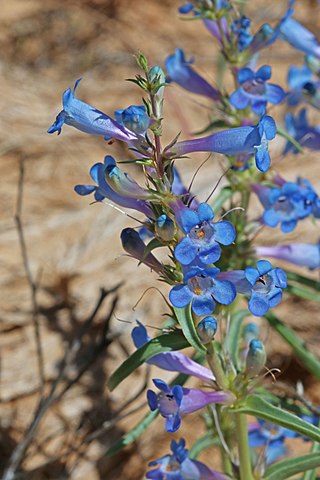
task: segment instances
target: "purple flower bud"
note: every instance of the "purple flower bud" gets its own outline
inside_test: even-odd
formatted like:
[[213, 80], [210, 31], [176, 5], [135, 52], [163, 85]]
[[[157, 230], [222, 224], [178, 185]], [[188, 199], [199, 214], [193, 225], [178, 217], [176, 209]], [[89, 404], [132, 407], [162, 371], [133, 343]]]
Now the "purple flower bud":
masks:
[[144, 243], [141, 239], [139, 235], [133, 228], [127, 228], [121, 231], [121, 240], [123, 249], [133, 257], [137, 259], [142, 263], [148, 266], [153, 270], [161, 274], [163, 267], [159, 261], [154, 257], [152, 253], [145, 254], [145, 249], [146, 247]]
[[137, 106], [133, 105], [123, 110], [118, 110], [114, 112], [117, 122], [122, 125], [126, 128], [137, 134], [144, 134], [150, 126], [151, 118], [147, 115], [145, 106]]
[[187, 61], [185, 58], [184, 53], [182, 49], [176, 49], [175, 53], [171, 55], [166, 59], [165, 64], [169, 77], [167, 80], [175, 82], [183, 88], [193, 93], [206, 96], [215, 101], [220, 100], [220, 93], [210, 85], [204, 78], [194, 71], [190, 65], [194, 62], [191, 60]]

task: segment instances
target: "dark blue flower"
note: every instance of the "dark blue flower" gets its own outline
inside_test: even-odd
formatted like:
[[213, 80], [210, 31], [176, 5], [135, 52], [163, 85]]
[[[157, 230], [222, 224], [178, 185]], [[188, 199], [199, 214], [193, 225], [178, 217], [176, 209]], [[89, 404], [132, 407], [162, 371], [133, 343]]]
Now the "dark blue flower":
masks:
[[177, 245], [174, 252], [175, 257], [182, 265], [188, 265], [198, 257], [202, 263], [207, 264], [214, 263], [220, 258], [221, 252], [219, 244], [225, 245], [229, 245], [235, 240], [236, 234], [235, 229], [231, 222], [225, 221], [217, 222], [213, 223], [214, 213], [211, 207], [206, 203], [201, 203], [196, 210], [185, 208], [180, 212], [179, 218], [177, 218], [177, 212], [175, 212], [178, 223], [186, 235]]
[[152, 411], [159, 409], [160, 414], [166, 419], [165, 427], [167, 432], [174, 432], [178, 430], [181, 424], [181, 419], [180, 414], [188, 414], [198, 410], [211, 403], [226, 403], [234, 400], [233, 394], [229, 392], [219, 391], [204, 391], [192, 388], [185, 388], [175, 384], [171, 389], [167, 383], [159, 379], [154, 379], [153, 382], [160, 391], [160, 394], [156, 394], [153, 390], [147, 390], [147, 398], [149, 406]]
[[157, 468], [151, 470], [146, 474], [146, 478], [154, 480], [226, 480], [228, 477], [223, 474], [212, 470], [201, 462], [188, 458], [188, 451], [185, 447], [185, 440], [181, 439], [179, 442], [172, 440], [171, 445], [172, 454], [170, 456], [169, 454], [162, 457], [149, 463], [149, 466]]
[[90, 175], [92, 179], [97, 185], [76, 185], [74, 189], [78, 195], [85, 196], [94, 193], [95, 201], [102, 201], [106, 198], [119, 205], [126, 208], [134, 209], [143, 213], [147, 216], [153, 218], [153, 213], [147, 201], [129, 197], [118, 193], [110, 187], [105, 178], [106, 172], [109, 167], [117, 165], [114, 158], [110, 156], [106, 156], [103, 163], [97, 163], [92, 166], [90, 170]]
[[169, 76], [166, 81], [173, 81], [183, 88], [191, 92], [208, 97], [215, 101], [220, 100], [220, 93], [208, 83], [202, 76], [195, 72], [191, 66], [193, 62], [192, 60], [187, 61], [182, 49], [176, 49], [175, 53], [166, 58], [165, 65]]
[[[309, 148], [313, 150], [320, 150], [320, 126], [313, 126], [309, 125], [307, 118], [307, 114], [306, 109], [302, 109], [296, 116], [290, 113], [287, 114], [285, 118], [285, 123], [286, 129], [290, 135], [292, 137], [303, 147]], [[296, 154], [299, 153], [293, 144], [289, 140], [286, 145], [283, 153], [286, 154], [291, 151]]]
[[187, 306], [191, 302], [192, 309], [197, 316], [210, 315], [215, 310], [215, 301], [225, 305], [232, 303], [236, 296], [236, 290], [234, 286], [230, 281], [220, 280], [217, 277], [220, 271], [218, 268], [202, 268], [196, 265], [192, 265], [185, 268], [184, 283], [176, 286], [172, 288], [169, 294], [169, 298], [171, 302], [175, 307], [180, 308]]
[[122, 125], [129, 130], [137, 134], [144, 134], [150, 126], [151, 120], [149, 116], [147, 115], [145, 106], [137, 106], [133, 105], [123, 110], [118, 110], [114, 112], [117, 122]]
[[243, 15], [238, 19], [235, 20], [231, 25], [231, 30], [237, 38], [238, 49], [240, 53], [241, 52], [248, 47], [251, 43], [253, 39], [251, 32], [251, 20], [247, 17]]
[[163, 273], [163, 266], [154, 256], [150, 251], [147, 255], [146, 252], [146, 246], [140, 236], [138, 232], [131, 228], [125, 228], [121, 233], [121, 242], [124, 250], [128, 253], [134, 258], [135, 258], [149, 267], [153, 270], [159, 273]]
[[194, 152], [214, 152], [223, 154], [236, 156], [240, 154], [246, 154], [255, 155], [256, 164], [258, 169], [264, 173], [270, 168], [270, 156], [268, 150], [268, 140], [272, 140], [276, 134], [276, 126], [272, 117], [268, 116], [263, 116], [258, 124], [254, 126], [243, 126], [227, 130], [223, 130], [208, 136], [196, 139], [179, 142], [172, 147], [168, 148], [164, 153], [168, 156], [182, 156]]
[[252, 111], [258, 115], [263, 115], [266, 111], [267, 102], [274, 104], [280, 103], [286, 95], [283, 89], [278, 85], [267, 83], [271, 76], [271, 67], [267, 65], [263, 65], [256, 73], [249, 68], [240, 69], [237, 76], [239, 87], [230, 97], [230, 103], [238, 109], [245, 109], [250, 103]]

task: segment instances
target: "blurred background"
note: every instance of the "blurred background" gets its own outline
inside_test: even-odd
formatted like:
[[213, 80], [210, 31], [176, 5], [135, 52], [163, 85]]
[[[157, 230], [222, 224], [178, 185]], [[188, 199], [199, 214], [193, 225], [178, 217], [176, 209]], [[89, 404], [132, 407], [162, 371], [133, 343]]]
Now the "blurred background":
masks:
[[[73, 190], [74, 185], [90, 183], [89, 168], [109, 153], [119, 160], [129, 160], [130, 154], [121, 144], [108, 145], [102, 138], [87, 135], [66, 126], [58, 138], [45, 132], [61, 109], [61, 93], [82, 76], [77, 93], [78, 97], [110, 115], [114, 110], [141, 103], [141, 94], [134, 84], [124, 81], [138, 73], [133, 54], [142, 49], [152, 65], [163, 65], [166, 57], [177, 47], [183, 48], [188, 58], [195, 56], [197, 70], [215, 85], [218, 54], [216, 42], [199, 23], [180, 20], [176, 9], [182, 2], [166, 0], [45, 0], [13, 0], [1, 3], [0, 32], [1, 115], [0, 122], [1, 217], [0, 221], [1, 267], [0, 283], [1, 311], [0, 321], [1, 369], [0, 476], [9, 464], [19, 471], [12, 479], [144, 479], [147, 462], [168, 452], [169, 443], [160, 419], [146, 433], [123, 452], [110, 459], [105, 457], [106, 450], [144, 416], [145, 412], [143, 389], [149, 374], [143, 366], [110, 395], [105, 385], [108, 376], [133, 349], [129, 334], [135, 319], [157, 327], [167, 307], [157, 290], [148, 291], [134, 311], [134, 306], [148, 287], [155, 286], [166, 294], [169, 289], [156, 281], [156, 275], [122, 253], [119, 237], [121, 229], [137, 223], [103, 203], [90, 205], [91, 199], [78, 197]], [[181, 139], [205, 127], [210, 116], [210, 103], [172, 86], [167, 89], [163, 143], [168, 142], [181, 130]], [[320, 337], [318, 324], [319, 312], [310, 301], [296, 300], [292, 302], [285, 301], [278, 310], [282, 317], [300, 333], [311, 349], [317, 350]], [[281, 158], [283, 142], [277, 140], [272, 143], [273, 166], [288, 180], [293, 180], [302, 172], [320, 192], [320, 160], [317, 153]], [[313, 401], [319, 402], [320, 389], [295, 361], [287, 347], [266, 331], [270, 365], [281, 368], [286, 379], [292, 382], [302, 379]], [[272, 55], [273, 81], [286, 88], [286, 71], [290, 64], [302, 65], [303, 56], [284, 44], [277, 43], [261, 57], [260, 64], [268, 62]], [[315, 242], [320, 236], [317, 225], [306, 219], [293, 233], [285, 237], [277, 230], [266, 229], [258, 241], [262, 244], [301, 241]], [[202, 169], [194, 185], [194, 193], [204, 200], [222, 173], [222, 157], [211, 158]], [[286, 2], [264, 2], [256, 0], [248, 3], [248, 15], [253, 17], [256, 29], [263, 22], [274, 22], [286, 10]], [[315, 2], [300, 1], [295, 16], [315, 32], [320, 10]], [[183, 161], [183, 179], [188, 185], [196, 168], [206, 158], [199, 154]], [[203, 428], [200, 420], [192, 415], [176, 437], [184, 436], [192, 441], [194, 434]], [[262, 210], [256, 203], [251, 214], [256, 217]]]

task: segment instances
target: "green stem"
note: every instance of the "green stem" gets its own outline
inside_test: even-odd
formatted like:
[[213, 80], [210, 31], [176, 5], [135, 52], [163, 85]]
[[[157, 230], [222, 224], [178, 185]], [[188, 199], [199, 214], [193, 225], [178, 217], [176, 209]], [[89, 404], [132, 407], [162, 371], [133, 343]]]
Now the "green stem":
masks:
[[253, 480], [252, 470], [251, 466], [250, 455], [250, 451], [248, 441], [248, 432], [247, 419], [245, 414], [241, 414], [237, 413], [235, 416], [236, 429], [238, 442], [239, 456], [240, 480]]
[[220, 388], [225, 389], [229, 388], [228, 387], [228, 382], [223, 369], [221, 363], [220, 359], [214, 347], [213, 343], [210, 343], [206, 345], [206, 347], [208, 352], [207, 355], [207, 361], [216, 379], [216, 381]]

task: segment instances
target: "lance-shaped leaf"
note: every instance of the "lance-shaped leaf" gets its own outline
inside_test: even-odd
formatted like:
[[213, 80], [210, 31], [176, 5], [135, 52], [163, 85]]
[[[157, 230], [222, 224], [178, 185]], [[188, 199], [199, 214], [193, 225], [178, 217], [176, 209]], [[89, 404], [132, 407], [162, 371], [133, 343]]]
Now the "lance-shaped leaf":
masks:
[[320, 457], [319, 453], [310, 453], [300, 457], [292, 458], [284, 460], [273, 465], [266, 470], [264, 478], [266, 480], [285, 480], [293, 475], [297, 474], [320, 467]]
[[188, 342], [192, 346], [197, 350], [201, 352], [206, 352], [206, 348], [202, 344], [195, 328], [191, 312], [191, 307], [189, 305], [183, 308], [179, 308], [173, 307], [176, 317], [182, 329], [184, 335]]
[[228, 337], [228, 350], [232, 359], [234, 365], [237, 367], [239, 362], [239, 350], [240, 340], [242, 328], [242, 324], [245, 318], [250, 314], [250, 310], [240, 310], [235, 313], [231, 318], [230, 327]]
[[255, 416], [269, 422], [286, 428], [317, 442], [320, 442], [320, 429], [289, 412], [283, 409], [276, 407], [257, 395], [249, 395], [243, 403], [232, 410], [237, 413], [242, 413]]
[[275, 314], [269, 311], [265, 316], [265, 317], [269, 323], [277, 332], [292, 348], [294, 352], [297, 357], [303, 364], [316, 378], [320, 379], [320, 360], [316, 358], [314, 354], [308, 350], [305, 344], [301, 338], [288, 326], [283, 323]]
[[189, 344], [182, 331], [178, 330], [167, 334], [160, 335], [138, 349], [124, 361], [116, 371], [112, 374], [107, 383], [111, 392], [116, 387], [136, 369], [145, 362], [156, 355], [160, 353], [171, 351], [180, 350], [189, 346]]

